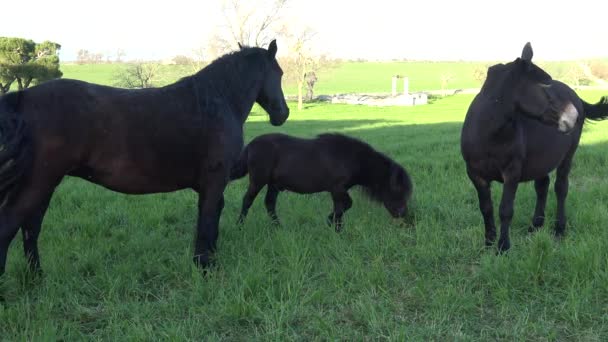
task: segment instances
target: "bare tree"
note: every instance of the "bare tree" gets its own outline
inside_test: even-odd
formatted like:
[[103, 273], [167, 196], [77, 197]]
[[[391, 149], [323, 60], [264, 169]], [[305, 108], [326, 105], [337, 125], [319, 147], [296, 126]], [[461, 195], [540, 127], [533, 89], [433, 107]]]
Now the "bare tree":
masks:
[[280, 63], [285, 71], [286, 80], [295, 82], [298, 90], [298, 110], [302, 110], [303, 104], [303, 87], [306, 83], [311, 99], [314, 85], [318, 80], [316, 74], [320, 69], [329, 67], [333, 64], [326, 57], [313, 54], [312, 48], [316, 34], [311, 28], [305, 28], [298, 33], [288, 33], [284, 28], [283, 33], [287, 38], [290, 47], [288, 56], [281, 59]]
[[117, 75], [115, 85], [126, 88], [150, 88], [154, 86], [153, 83], [157, 74], [159, 64], [138, 62], [130, 65]]
[[266, 46], [271, 40], [275, 38], [277, 32], [275, 29], [282, 17], [289, 0], [269, 0], [265, 2], [249, 0], [222, 0], [221, 12], [225, 23], [215, 34], [210, 45], [210, 51], [213, 55], [218, 56], [235, 49], [239, 44], [250, 46]]
[[116, 57], [115, 61], [118, 63], [122, 62], [122, 57], [126, 56], [125, 50], [120, 48], [118, 48], [116, 52]]
[[447, 95], [447, 89], [448, 85], [453, 79], [453, 75], [449, 73], [444, 73], [442, 74], [441, 74], [440, 78], [442, 93], [444, 97]]
[[473, 73], [473, 78], [481, 84], [483, 84], [485, 81], [487, 75], [487, 71], [489, 67], [488, 65], [481, 66], [481, 65], [474, 68]]
[[195, 73], [202, 69], [207, 63], [206, 60], [207, 53], [205, 48], [201, 46], [201, 47], [192, 50], [192, 57], [190, 60], [190, 65], [193, 73]]

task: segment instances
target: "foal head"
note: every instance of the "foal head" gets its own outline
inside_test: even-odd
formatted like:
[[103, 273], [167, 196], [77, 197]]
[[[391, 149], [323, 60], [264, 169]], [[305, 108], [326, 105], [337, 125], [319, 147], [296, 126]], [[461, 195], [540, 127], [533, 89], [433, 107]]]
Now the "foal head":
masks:
[[257, 95], [256, 102], [269, 114], [271, 124], [275, 126], [282, 125], [287, 119], [289, 115], [289, 109], [286, 103], [284, 95], [281, 86], [281, 80], [283, 73], [276, 59], [277, 47], [276, 40], [273, 40], [268, 47], [266, 59], [267, 57], [268, 66], [266, 69], [259, 94]]
[[389, 167], [381, 172], [381, 168], [384, 168], [381, 163], [375, 165], [378, 177], [371, 180], [371, 184], [363, 188], [370, 198], [382, 203], [389, 213], [395, 218], [402, 218], [406, 216], [408, 208], [407, 205], [412, 193], [412, 183], [410, 178], [404, 168], [390, 160], [383, 164]]
[[533, 51], [531, 46], [528, 42], [524, 47], [521, 56], [510, 63], [494, 65], [488, 69], [487, 77], [482, 87], [481, 92], [484, 96], [493, 100], [496, 105], [500, 105], [506, 112], [520, 113], [538, 120], [546, 124], [557, 127], [560, 132], [568, 133], [574, 128], [578, 118], [578, 113], [572, 103], [558, 99], [556, 94], [552, 89], [553, 80], [550, 75], [532, 62]]

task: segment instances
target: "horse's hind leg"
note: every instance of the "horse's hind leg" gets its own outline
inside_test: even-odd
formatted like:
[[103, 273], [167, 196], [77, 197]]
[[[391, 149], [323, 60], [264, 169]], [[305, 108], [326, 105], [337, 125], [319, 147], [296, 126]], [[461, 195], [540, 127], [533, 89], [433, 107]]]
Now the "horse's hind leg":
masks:
[[345, 212], [352, 207], [352, 200], [347, 192], [332, 192], [331, 194], [334, 204], [334, 211], [328, 215], [328, 222], [331, 224], [335, 224], [335, 228], [336, 232], [340, 232], [343, 226], [342, 217]]
[[276, 207], [277, 199], [279, 191], [274, 185], [269, 184], [267, 188], [267, 192], [264, 201], [268, 214], [274, 223], [278, 225], [279, 221], [278, 217], [276, 213]]
[[16, 234], [19, 228], [19, 222], [17, 218], [12, 214], [12, 210], [8, 208], [3, 208], [0, 214], [0, 277], [5, 271], [6, 259], [9, 246]]
[[549, 174], [544, 177], [534, 181], [535, 189], [537, 197], [535, 209], [534, 214], [532, 220], [532, 224], [529, 228], [529, 232], [534, 232], [543, 226], [545, 217], [545, 210], [550, 180]]
[[[31, 181], [25, 184], [13, 201], [7, 207], [3, 208], [0, 214], [0, 274], [4, 273], [8, 248], [18, 229], [22, 224], [25, 231], [24, 247], [26, 254], [35, 252], [35, 259], [30, 260], [30, 268], [33, 260], [38, 271], [40, 270], [40, 263], [37, 251], [37, 240], [43, 216], [40, 209], [44, 206], [45, 210], [55, 188], [59, 183], [62, 177], [51, 177], [47, 172], [40, 171], [41, 174], [35, 174], [30, 177]], [[34, 235], [33, 229], [36, 230]]]
[[556, 194], [557, 202], [557, 219], [555, 225], [555, 235], [559, 237], [563, 236], [565, 234], [566, 222], [565, 203], [568, 192], [569, 182], [568, 178], [571, 167], [571, 158], [567, 158], [569, 159], [564, 160], [557, 169], [556, 174], [556, 178], [554, 188]]
[[259, 184], [254, 181], [253, 177], [250, 177], [250, 182], [247, 191], [243, 197], [241, 213], [240, 214], [237, 223], [242, 224], [244, 220], [247, 215], [249, 209], [257, 196], [265, 184]]
[[26, 258], [31, 272], [36, 273], [41, 273], [41, 268], [37, 242], [41, 230], [42, 222], [50, 202], [50, 197], [43, 203], [35, 214], [28, 218], [27, 217], [21, 227], [22, 232], [24, 252]]

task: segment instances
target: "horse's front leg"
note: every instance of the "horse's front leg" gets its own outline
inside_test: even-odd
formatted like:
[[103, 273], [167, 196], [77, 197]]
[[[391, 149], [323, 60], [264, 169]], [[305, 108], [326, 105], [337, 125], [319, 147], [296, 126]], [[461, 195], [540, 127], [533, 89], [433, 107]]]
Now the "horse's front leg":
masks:
[[334, 209], [332, 213], [328, 217], [328, 222], [331, 224], [335, 224], [335, 228], [336, 232], [340, 232], [343, 226], [342, 217], [345, 212], [352, 207], [352, 200], [348, 193], [345, 191], [343, 192], [332, 192], [331, 194], [334, 205]]
[[216, 245], [219, 233], [219, 222], [224, 203], [223, 193], [227, 183], [227, 173], [222, 170], [213, 172], [206, 180], [204, 189], [199, 190], [197, 233], [195, 241], [194, 263], [201, 268], [205, 268], [209, 266], [211, 262], [211, 258], [216, 249]]
[[504, 182], [502, 198], [499, 209], [499, 214], [501, 225], [500, 237], [498, 243], [498, 248], [499, 252], [507, 251], [510, 247], [509, 229], [514, 212], [514, 201], [519, 181], [515, 179], [507, 179]]
[[468, 175], [473, 184], [474, 185], [478, 195], [479, 208], [483, 216], [485, 231], [485, 242], [486, 246], [492, 246], [496, 238], [496, 230], [494, 218], [492, 198], [491, 197], [491, 183], [475, 175], [469, 171]]

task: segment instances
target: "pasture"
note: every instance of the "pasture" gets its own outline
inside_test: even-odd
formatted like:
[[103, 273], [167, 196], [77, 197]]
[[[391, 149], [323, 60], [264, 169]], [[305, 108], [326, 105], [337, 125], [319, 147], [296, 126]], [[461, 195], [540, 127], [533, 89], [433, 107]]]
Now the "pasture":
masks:
[[[329, 95], [339, 93], [391, 93], [391, 77], [396, 74], [409, 77], [409, 87], [411, 92], [441, 89], [441, 82], [442, 76], [449, 76], [450, 80], [447, 85], [446, 89], [455, 89], [478, 88], [482, 83], [473, 76], [476, 69], [485, 70], [493, 62], [434, 62], [412, 61], [394, 61], [392, 62], [346, 62], [338, 63], [331, 67], [323, 69], [317, 73], [318, 81], [314, 89], [316, 95], [324, 94]], [[63, 78], [74, 78], [105, 85], [113, 85], [116, 81], [116, 76], [128, 65], [124, 64], [65, 64], [60, 67], [64, 74]], [[160, 65], [153, 83], [157, 85], [165, 85], [173, 82], [179, 78], [193, 73], [194, 69], [192, 65]], [[567, 75], [569, 69], [573, 67], [574, 62], [538, 62], [541, 67], [558, 79], [563, 75]], [[297, 95], [297, 89], [293, 82], [285, 82], [284, 91], [286, 95]], [[402, 92], [402, 84], [398, 82], [398, 91]]]
[[[308, 104], [299, 112], [293, 103], [290, 119], [281, 127], [271, 127], [266, 114], [256, 105], [245, 127], [246, 141], [262, 133], [281, 132], [306, 137], [333, 130], [361, 138], [404, 165], [414, 181], [414, 193], [407, 225], [391, 218], [384, 208], [371, 203], [359, 192], [353, 191], [353, 208], [346, 214], [344, 230], [338, 235], [324, 221], [331, 208], [329, 193], [307, 196], [281, 193], [277, 208], [283, 226], [274, 228], [263, 207], [262, 198], [256, 200], [243, 227], [235, 225], [247, 179], [232, 182], [226, 190], [226, 205], [222, 215], [216, 267], [204, 278], [191, 262], [193, 231], [196, 219], [196, 196], [190, 191], [144, 196], [131, 196], [114, 193], [78, 179], [66, 178], [53, 198], [39, 242], [45, 276], [38, 280], [27, 274], [20, 235], [13, 242], [1, 289], [6, 301], [0, 305], [0, 339], [5, 340], [342, 340], [604, 340], [608, 334], [608, 252], [607, 208], [608, 123], [587, 124], [572, 169], [567, 206], [569, 221], [566, 239], [557, 242], [550, 233], [555, 211], [555, 195], [550, 187], [546, 227], [536, 234], [527, 233], [536, 200], [532, 183], [519, 187], [511, 231], [512, 249], [507, 255], [497, 256], [495, 249], [484, 249], [483, 224], [474, 189], [466, 176], [459, 145], [460, 127], [472, 95], [459, 95], [434, 100], [430, 105], [411, 108]], [[602, 92], [583, 92], [584, 100], [597, 102]], [[500, 196], [500, 187], [493, 186], [495, 206]]]

